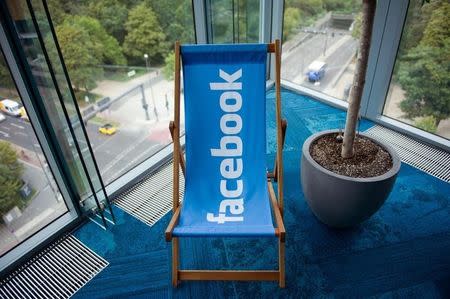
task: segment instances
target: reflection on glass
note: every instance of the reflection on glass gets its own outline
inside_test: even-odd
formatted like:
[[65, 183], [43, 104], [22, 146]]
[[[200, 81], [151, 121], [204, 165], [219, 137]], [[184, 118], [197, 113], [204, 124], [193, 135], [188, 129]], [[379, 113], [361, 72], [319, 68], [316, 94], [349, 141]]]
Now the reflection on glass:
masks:
[[[57, 138], [60, 148], [63, 153], [65, 158], [69, 165], [72, 177], [82, 200], [86, 199], [90, 194], [88, 183], [80, 165], [80, 159], [76, 151], [72, 136], [57, 93], [50, 74], [49, 67], [46, 62], [44, 52], [40, 43], [29, 11], [25, 0], [19, 1], [8, 1], [8, 6], [14, 20], [16, 29], [18, 34], [28, 62], [31, 68], [34, 79], [44, 103], [44, 107]], [[39, 22], [41, 25], [44, 19], [40, 17]], [[69, 108], [68, 111], [73, 110]]]
[[283, 30], [282, 69], [281, 78], [283, 79], [332, 96], [339, 99], [347, 100], [352, 82], [356, 63], [356, 56], [361, 23], [361, 1], [350, 0], [340, 1], [323, 1], [323, 5], [317, 5], [316, 1], [296, 0], [285, 1]]
[[384, 115], [409, 124], [426, 131], [450, 139], [450, 28], [449, 24], [450, 4], [446, 1], [434, 0], [425, 3], [419, 0], [414, 0], [410, 2], [407, 17], [388, 94], [383, 111]]
[[[167, 127], [172, 118], [173, 102], [173, 80], [174, 60], [173, 47], [176, 40], [186, 43], [195, 42], [191, 0], [159, 1], [133, 1], [129, 2], [100, 0], [101, 1], [77, 1], [67, 5], [62, 5], [57, 1], [49, 1], [49, 8], [53, 24], [76, 98], [77, 104], [81, 111], [90, 141], [86, 141], [80, 136], [81, 142], [90, 142], [104, 182], [108, 184], [126, 173], [140, 163], [156, 153], [172, 141]], [[109, 11], [114, 11], [114, 17], [110, 15]]]
[[4, 254], [66, 212], [67, 208], [54, 179], [29, 120], [27, 112], [16, 89], [4, 59], [0, 53], [0, 217], [0, 255]]
[[210, 43], [257, 43], [259, 39], [259, 9], [260, 1], [256, 0], [226, 0], [222, 1], [210, 0], [207, 3], [207, 11], [208, 35]]
[[[98, 205], [95, 198], [91, 197], [92, 193], [88, 182], [86, 176], [81, 174], [87, 172], [87, 175], [96, 193], [97, 199], [100, 203], [106, 199], [102, 190], [100, 179], [96, 171], [95, 162], [90, 152], [87, 137], [84, 133], [84, 126], [78, 117], [76, 102], [72, 96], [68, 81], [66, 79], [62, 65], [57, 51], [57, 47], [51, 31], [51, 28], [42, 1], [32, 1], [33, 5], [33, 11], [37, 21], [39, 33], [42, 37], [45, 48], [43, 46], [43, 51], [47, 51], [48, 56], [54, 75], [59, 92], [62, 99], [63, 116], [66, 117], [65, 113], [67, 113], [67, 117], [70, 121], [76, 143], [73, 139], [69, 125], [66, 130], [67, 136], [69, 143], [72, 148], [72, 152], [75, 159], [69, 161], [69, 163], [75, 183], [78, 187], [78, 190], [82, 191], [81, 196], [81, 205], [84, 211], [88, 211]], [[81, 153], [77, 153], [77, 144]], [[49, 82], [54, 79], [48, 77]], [[84, 171], [83, 163], [86, 167], [86, 171]], [[50, 92], [56, 91], [51, 88]], [[81, 154], [82, 159], [78, 158]], [[59, 94], [54, 95], [59, 97]], [[77, 171], [82, 169], [83, 171]]]

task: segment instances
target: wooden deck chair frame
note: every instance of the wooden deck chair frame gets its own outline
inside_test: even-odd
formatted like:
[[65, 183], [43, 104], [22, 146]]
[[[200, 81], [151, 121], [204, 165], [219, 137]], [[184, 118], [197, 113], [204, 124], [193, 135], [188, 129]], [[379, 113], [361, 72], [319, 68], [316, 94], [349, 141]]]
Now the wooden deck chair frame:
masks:
[[[180, 142], [180, 74], [181, 67], [180, 52], [180, 44], [176, 41], [175, 48], [175, 83], [174, 106], [174, 121], [171, 121], [169, 128], [172, 136], [174, 149], [173, 150], [173, 215], [165, 232], [166, 241], [172, 242], [172, 284], [175, 288], [181, 280], [230, 280], [253, 281], [278, 281], [281, 288], [285, 288], [285, 229], [283, 221], [283, 168], [282, 153], [287, 125], [287, 121], [281, 118], [281, 110], [280, 74], [281, 62], [281, 49], [280, 41], [276, 40], [275, 42], [268, 45], [268, 53], [274, 53], [275, 57], [275, 68], [276, 108], [277, 138], [277, 153], [274, 168], [272, 172], [267, 173], [268, 189], [269, 195], [276, 224], [275, 233], [278, 238], [279, 252], [278, 250], [279, 260], [278, 270], [257, 270], [253, 271], [237, 270], [179, 270], [179, 242], [178, 237], [173, 237], [172, 233], [174, 228], [178, 222], [181, 208], [179, 194], [179, 167], [185, 176], [185, 165], [184, 156], [181, 151]], [[272, 182], [278, 182], [277, 195], [276, 197]]]

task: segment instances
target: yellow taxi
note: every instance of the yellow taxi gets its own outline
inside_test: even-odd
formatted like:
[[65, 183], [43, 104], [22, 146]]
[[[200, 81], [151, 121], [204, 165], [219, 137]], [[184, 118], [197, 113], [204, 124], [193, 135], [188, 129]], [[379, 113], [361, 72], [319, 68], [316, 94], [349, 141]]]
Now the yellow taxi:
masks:
[[106, 124], [100, 127], [99, 126], [99, 131], [101, 134], [108, 135], [112, 135], [116, 133], [117, 129], [116, 127], [110, 124]]
[[22, 106], [19, 110], [20, 117], [25, 120], [28, 121], [29, 121], [29, 119], [26, 111], [24, 107]]

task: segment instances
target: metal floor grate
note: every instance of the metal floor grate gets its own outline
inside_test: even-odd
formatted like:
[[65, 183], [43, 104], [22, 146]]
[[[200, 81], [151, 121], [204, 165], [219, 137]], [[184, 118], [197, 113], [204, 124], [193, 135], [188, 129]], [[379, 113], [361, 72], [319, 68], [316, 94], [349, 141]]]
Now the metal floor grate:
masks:
[[405, 135], [387, 128], [377, 125], [375, 125], [364, 132], [372, 137], [390, 145], [396, 150], [402, 161], [446, 182], [450, 182], [450, 153], [433, 147], [415, 140]]
[[69, 298], [106, 267], [109, 263], [87, 247], [72, 235], [68, 235], [57, 241], [30, 260], [24, 265], [11, 274], [0, 283], [0, 298]]
[[[173, 171], [173, 163], [170, 162], [162, 167], [156, 172], [141, 181], [126, 191], [115, 200], [115, 205], [122, 209], [126, 212], [150, 226], [154, 224], [166, 214], [172, 207], [172, 198], [173, 186], [172, 181]], [[183, 199], [184, 189], [184, 177], [182, 174], [180, 168], [180, 199]]]

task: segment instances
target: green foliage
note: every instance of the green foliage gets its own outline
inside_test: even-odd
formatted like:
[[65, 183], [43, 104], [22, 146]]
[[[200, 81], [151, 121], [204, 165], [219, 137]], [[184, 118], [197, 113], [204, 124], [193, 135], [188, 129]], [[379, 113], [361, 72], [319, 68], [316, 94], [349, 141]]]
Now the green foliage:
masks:
[[400, 107], [402, 110], [410, 118], [427, 115], [433, 115], [436, 119], [436, 126], [441, 120], [450, 116], [450, 68], [449, 64], [450, 58], [450, 39], [446, 39], [444, 47], [440, 48], [436, 48], [420, 45], [410, 51], [400, 63], [398, 73], [398, 80], [405, 92], [406, 98], [401, 102]]
[[355, 19], [352, 30], [352, 37], [358, 40], [360, 40], [359, 39], [361, 35], [362, 17], [362, 13], [358, 13], [355, 18]]
[[299, 8], [301, 12], [305, 14], [305, 16], [314, 16], [319, 14], [324, 11], [324, 7], [323, 2], [322, 0], [287, 0], [286, 3], [286, 7], [294, 7]]
[[244, 1], [237, 1], [237, 11], [235, 11], [235, 25], [236, 31], [238, 35], [235, 40], [239, 43], [246, 42], [244, 43], [254, 42], [258, 43], [259, 37], [259, 1], [251, 0]]
[[79, 0], [75, 1], [71, 0], [46, 0], [51, 15], [52, 21], [55, 26], [62, 24], [67, 16], [71, 16], [78, 15], [82, 16], [84, 15], [88, 15], [88, 11], [87, 6], [92, 1], [88, 0]]
[[191, 13], [192, 10], [190, 1], [182, 1], [182, 3], [176, 8], [175, 13], [175, 17], [171, 16], [169, 18], [170, 21], [167, 27], [163, 26], [162, 27], [167, 36], [166, 39], [170, 42], [170, 46], [172, 46], [174, 42], [178, 40], [182, 43], [195, 43], [194, 31], [193, 20]]
[[175, 61], [175, 56], [174, 52], [170, 52], [165, 58], [165, 64], [163, 69], [162, 72], [164, 76], [167, 80], [172, 80], [174, 79]]
[[428, 14], [431, 5], [434, 9], [427, 18], [428, 22], [425, 26], [421, 25], [423, 31], [419, 45], [412, 48], [399, 58], [397, 74], [397, 79], [401, 86], [405, 91], [406, 99], [400, 103], [400, 107], [405, 114], [410, 118], [425, 116], [433, 116], [437, 127], [440, 121], [450, 116], [450, 22], [448, 16], [450, 13], [450, 4], [440, 1], [436, 1], [429, 4], [424, 5], [424, 9]]
[[299, 27], [300, 21], [300, 10], [294, 7], [290, 7], [285, 10], [284, 17], [283, 38], [283, 40], [287, 40], [291, 37], [294, 32], [295, 29]]
[[125, 35], [124, 24], [127, 18], [128, 12], [126, 5], [122, 3], [118, 0], [99, 0], [97, 1], [93, 1], [89, 4], [88, 9], [88, 14], [93, 18], [97, 19], [106, 31], [109, 34], [122, 43]]
[[427, 116], [425, 117], [424, 117], [419, 120], [415, 121], [414, 125], [416, 126], [416, 127], [431, 133], [436, 133], [437, 128], [436, 123], [436, 118], [433, 116]]
[[[96, 86], [96, 81], [102, 78], [103, 70], [97, 65], [104, 64], [127, 64], [117, 40], [107, 33], [98, 20], [84, 16], [66, 16], [64, 22], [56, 27], [55, 29], [61, 48], [64, 60], [68, 70], [71, 82], [77, 90], [84, 89], [87, 91]], [[48, 37], [46, 42], [51, 43], [50, 37]]]
[[445, 47], [445, 43], [447, 42], [450, 37], [450, 3], [442, 3], [442, 5], [433, 11], [429, 20], [428, 24], [426, 25], [421, 43], [422, 45], [434, 47]]
[[352, 13], [356, 11], [359, 11], [361, 6], [361, 1], [359, 0], [348, 0], [342, 1], [344, 0], [323, 0], [323, 5], [326, 11], [331, 11], [341, 13]]
[[304, 0], [300, 2], [300, 9], [305, 12], [305, 14], [313, 15], [317, 15], [324, 11], [323, 5], [323, 1], [321, 0]]
[[10, 210], [15, 206], [21, 204], [21, 198], [19, 192], [22, 185], [21, 178], [23, 171], [23, 166], [18, 162], [16, 153], [9, 143], [5, 141], [0, 141], [0, 213], [2, 215], [6, 213]]
[[55, 26], [56, 26], [62, 23], [67, 14], [64, 8], [62, 1], [58, 0], [47, 0], [47, 4], [50, 12], [52, 21], [54, 25]]
[[421, 41], [426, 27], [430, 19], [433, 10], [437, 9], [442, 4], [443, 0], [438, 0], [423, 4], [423, 0], [411, 0], [409, 6], [407, 19], [409, 20], [407, 26], [407, 30], [404, 30], [401, 44], [400, 44], [398, 56], [400, 60], [405, 54], [406, 56], [408, 50], [413, 48]]
[[14, 84], [12, 80], [11, 75], [3, 57], [0, 53], [0, 88], [5, 88], [9, 89], [14, 88]]
[[84, 16], [74, 16], [72, 17], [67, 17], [64, 23], [73, 26], [82, 30], [86, 33], [91, 42], [93, 51], [91, 54], [99, 61], [104, 64], [118, 64], [122, 65], [126, 63], [125, 57], [123, 56], [121, 48], [118, 42], [115, 38], [108, 34], [99, 21], [93, 18]]
[[170, 42], [170, 47], [177, 40], [183, 43], [193, 43], [195, 40], [193, 22], [191, 1], [187, 0], [167, 0], [163, 1], [150, 1], [149, 4], [157, 17], [158, 21], [166, 36], [166, 40]]
[[[360, 11], [361, 4], [361, 0], [286, 0], [285, 3], [284, 22], [283, 27], [283, 39], [286, 40], [291, 37], [294, 29], [309, 26], [313, 24], [322, 16], [327, 12], [350, 14]], [[360, 26], [360, 20], [359, 22], [359, 26], [355, 26], [356, 30], [353, 36], [359, 36]]]
[[125, 24], [126, 34], [123, 47], [126, 54], [136, 62], [141, 64], [144, 60], [143, 55], [148, 54], [150, 58], [150, 62], [153, 64], [161, 63], [167, 51], [166, 37], [153, 10], [144, 3], [142, 3], [132, 9], [129, 13], [128, 18]]
[[[102, 74], [102, 69], [97, 67], [100, 62], [98, 55], [94, 55], [95, 51], [98, 50], [90, 38], [89, 35], [82, 27], [71, 24], [69, 22], [65, 22], [55, 28], [55, 29], [64, 59], [65, 64], [67, 67], [71, 81], [75, 88], [78, 89], [83, 88], [87, 90], [93, 88], [97, 79], [101, 78]], [[51, 39], [50, 35], [47, 39]], [[52, 42], [47, 40], [48, 43]]]
[[213, 31], [212, 37], [214, 43], [232, 43], [234, 38], [233, 33], [233, 12], [231, 2], [223, 1], [212, 1], [210, 4], [210, 11], [211, 19], [215, 20], [212, 25]]
[[254, 0], [241, 0], [239, 1], [211, 1], [209, 8], [210, 19], [212, 20], [212, 35], [214, 43], [251, 43], [258, 42], [259, 38], [259, 9], [260, 1]]

